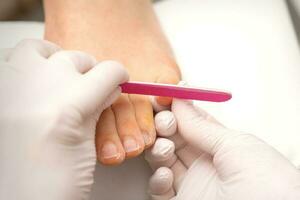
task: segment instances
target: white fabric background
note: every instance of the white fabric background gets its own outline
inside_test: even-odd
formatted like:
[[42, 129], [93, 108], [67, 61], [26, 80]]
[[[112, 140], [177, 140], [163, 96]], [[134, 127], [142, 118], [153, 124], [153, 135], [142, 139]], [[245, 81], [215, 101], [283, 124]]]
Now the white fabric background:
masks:
[[[192, 85], [207, 87], [214, 87], [229, 90], [233, 93], [233, 98], [230, 102], [220, 104], [199, 102], [196, 103], [214, 114], [222, 122], [232, 128], [244, 130], [255, 134], [274, 146], [297, 166], [300, 167], [300, 55], [295, 34], [285, 2], [281, 0], [200, 0], [173, 0], [156, 3], [155, 7], [162, 24], [176, 54], [185, 79]], [[120, 199], [129, 200], [146, 200], [147, 180], [151, 173], [148, 167], [141, 157], [128, 161], [121, 166], [110, 168], [97, 165], [96, 174], [96, 183], [93, 190], [92, 200], [112, 200]], [[24, 38], [42, 38], [43, 30], [43, 25], [38, 23], [8, 23], [0, 22], [0, 48], [12, 47], [20, 40]]]

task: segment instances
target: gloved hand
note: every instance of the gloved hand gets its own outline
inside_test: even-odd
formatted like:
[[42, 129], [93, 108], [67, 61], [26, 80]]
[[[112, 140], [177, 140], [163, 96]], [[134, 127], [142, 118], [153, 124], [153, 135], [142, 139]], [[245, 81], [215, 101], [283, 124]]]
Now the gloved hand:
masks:
[[[164, 200], [173, 198], [177, 200], [248, 200], [293, 200], [300, 199], [300, 172], [287, 160], [278, 152], [267, 144], [254, 136], [249, 134], [228, 129], [223, 126], [207, 113], [196, 107], [189, 101], [174, 99], [171, 110], [158, 113], [155, 118], [157, 133], [161, 136], [169, 138], [159, 138], [151, 149], [146, 152], [146, 158], [155, 172], [149, 182], [150, 192], [153, 200]], [[176, 120], [178, 128], [176, 133]]]
[[63, 51], [58, 47], [50, 42], [38, 40], [27, 40], [20, 42], [0, 63], [0, 161], [0, 199], [51, 200], [79, 200], [87, 199], [93, 182], [93, 176], [96, 160], [96, 155], [94, 138], [97, 121], [103, 109], [111, 105], [114, 100], [119, 96], [120, 92], [118, 85], [128, 80], [128, 75], [121, 65], [112, 61], [107, 61], [97, 64], [94, 58], [81, 52], [73, 51]]

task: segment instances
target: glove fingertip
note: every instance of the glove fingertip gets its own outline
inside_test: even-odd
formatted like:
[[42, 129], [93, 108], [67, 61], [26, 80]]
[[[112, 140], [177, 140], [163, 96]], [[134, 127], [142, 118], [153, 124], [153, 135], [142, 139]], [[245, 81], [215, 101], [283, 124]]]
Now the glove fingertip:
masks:
[[[96, 66], [100, 65], [98, 66], [109, 75], [113, 74], [117, 77], [114, 78], [119, 81], [121, 83], [123, 83], [129, 80], [129, 75], [127, 71], [124, 66], [120, 63], [116, 61], [111, 60], [107, 60], [102, 62], [101, 62]], [[107, 78], [110, 78], [108, 75]]]
[[158, 138], [154, 144], [151, 149], [147, 150], [145, 153], [145, 159], [150, 162], [155, 162], [166, 161], [171, 158], [174, 154], [175, 150], [175, 145], [172, 141], [165, 138]]
[[157, 195], [161, 195], [167, 192], [172, 188], [174, 179], [172, 170], [166, 167], [159, 167], [152, 176], [149, 181], [149, 188], [150, 194]]
[[155, 124], [158, 135], [164, 137], [169, 137], [175, 134], [177, 129], [177, 124], [176, 119], [173, 113], [167, 110], [166, 111], [162, 111], [156, 114], [155, 119]]

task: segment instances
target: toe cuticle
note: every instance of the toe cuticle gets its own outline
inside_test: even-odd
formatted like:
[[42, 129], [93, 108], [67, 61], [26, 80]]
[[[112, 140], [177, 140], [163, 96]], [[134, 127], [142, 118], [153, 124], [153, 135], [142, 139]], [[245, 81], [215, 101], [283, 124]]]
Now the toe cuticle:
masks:
[[123, 140], [123, 145], [126, 152], [126, 153], [130, 153], [133, 152], [138, 151], [140, 147], [136, 140], [131, 136], [126, 136]]
[[112, 142], [108, 142], [104, 143], [103, 147], [102, 147], [100, 155], [102, 159], [109, 159], [116, 158], [120, 157], [120, 152], [118, 152], [118, 149], [116, 145]]

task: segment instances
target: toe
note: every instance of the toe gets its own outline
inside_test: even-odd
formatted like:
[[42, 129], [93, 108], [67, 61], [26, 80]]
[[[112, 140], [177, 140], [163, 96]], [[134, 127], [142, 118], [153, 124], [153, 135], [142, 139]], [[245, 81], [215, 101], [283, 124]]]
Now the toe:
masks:
[[[178, 71], [174, 69], [170, 69], [166, 72], [162, 73], [163, 74], [159, 76], [156, 81], [157, 83], [174, 84], [178, 84], [178, 83], [180, 80], [180, 75]], [[163, 106], [169, 106], [171, 103], [172, 102], [172, 98], [170, 97], [157, 97], [156, 99], [157, 103]]]
[[155, 131], [153, 111], [152, 105], [148, 97], [141, 95], [129, 95], [130, 102], [131, 102], [134, 108], [135, 112], [136, 119], [142, 134], [146, 148], [150, 147], [154, 143], [156, 136], [156, 131]]
[[115, 120], [114, 115], [110, 107], [103, 111], [103, 112], [98, 122], [96, 130], [96, 136], [95, 140], [97, 152], [97, 157], [99, 161], [103, 164], [108, 165], [113, 165], [120, 164], [125, 158], [125, 152], [123, 148], [122, 144], [119, 138], [117, 130], [115, 124]]
[[135, 114], [134, 108], [129, 99], [128, 95], [121, 95], [119, 99], [112, 105], [113, 110], [116, 120], [116, 124], [119, 136], [122, 142], [124, 149], [126, 153], [126, 158], [129, 158], [134, 157], [138, 155], [143, 152], [145, 146], [143, 137], [137, 122]]

